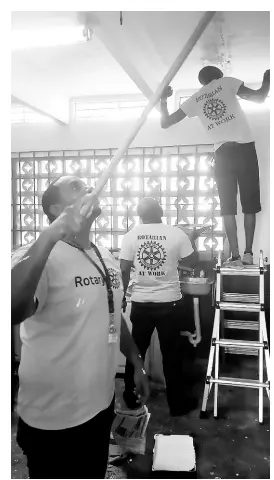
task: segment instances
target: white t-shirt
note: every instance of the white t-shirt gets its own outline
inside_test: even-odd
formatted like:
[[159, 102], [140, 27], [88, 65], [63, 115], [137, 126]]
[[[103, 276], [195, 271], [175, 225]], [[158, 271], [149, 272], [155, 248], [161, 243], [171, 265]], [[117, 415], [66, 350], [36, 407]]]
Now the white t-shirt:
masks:
[[135, 227], [124, 236], [121, 247], [120, 258], [126, 260], [133, 262], [135, 269], [135, 274], [133, 282], [133, 286], [132, 301], [141, 302], [170, 302], [179, 300], [181, 295], [178, 272], [178, 261], [182, 258], [187, 257], [193, 253], [193, 249], [190, 241], [187, 235], [177, 228], [161, 223], [154, 224], [142, 224]]
[[[39, 305], [35, 314], [20, 325], [20, 334], [22, 342], [21, 360], [19, 370], [20, 386], [18, 400], [18, 413], [27, 424], [36, 428], [48, 430], [58, 430], [76, 426], [85, 423], [110, 405], [114, 394], [114, 381], [117, 369], [120, 344], [119, 337], [117, 343], [108, 344], [109, 314], [108, 310], [107, 289], [99, 272], [81, 251], [59, 240], [51, 252], [41, 277], [36, 293]], [[121, 274], [117, 263], [108, 250], [99, 248], [111, 276], [115, 307], [115, 324], [120, 334], [121, 306], [123, 292]], [[12, 259], [13, 266], [24, 256], [30, 246], [17, 249]], [[101, 263], [91, 249], [87, 254], [102, 268]]]
[[207, 131], [211, 139], [214, 143], [215, 150], [220, 147], [223, 143], [229, 142], [248, 143], [254, 141], [253, 135], [247, 121], [244, 113], [237, 98], [237, 93], [243, 82], [235, 78], [229, 77], [224, 77], [218, 80], [215, 80], [202, 88], [185, 102], [180, 107], [188, 117], [198, 117]]

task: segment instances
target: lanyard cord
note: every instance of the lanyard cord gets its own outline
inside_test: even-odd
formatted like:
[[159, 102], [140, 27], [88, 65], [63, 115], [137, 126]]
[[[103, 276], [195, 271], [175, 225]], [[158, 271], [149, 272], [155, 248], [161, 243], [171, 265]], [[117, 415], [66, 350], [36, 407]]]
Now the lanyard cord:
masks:
[[[107, 268], [100, 252], [97, 246], [91, 242], [90, 242], [92, 247], [94, 250], [103, 267], [105, 274], [105, 279], [107, 286], [107, 288], [111, 290], [112, 291], [111, 283], [111, 279]], [[96, 267], [98, 267], [96, 263]], [[85, 254], [87, 254], [86, 251]]]
[[95, 253], [103, 266], [104, 272], [102, 270], [98, 264], [92, 259], [84, 249], [73, 243], [67, 241], [68, 244], [76, 248], [82, 252], [85, 256], [93, 265], [98, 271], [102, 277], [105, 283], [107, 288], [109, 313], [112, 315], [114, 314], [114, 304], [113, 293], [111, 285], [111, 281], [109, 273], [101, 254], [98, 248], [91, 242], [90, 243]]

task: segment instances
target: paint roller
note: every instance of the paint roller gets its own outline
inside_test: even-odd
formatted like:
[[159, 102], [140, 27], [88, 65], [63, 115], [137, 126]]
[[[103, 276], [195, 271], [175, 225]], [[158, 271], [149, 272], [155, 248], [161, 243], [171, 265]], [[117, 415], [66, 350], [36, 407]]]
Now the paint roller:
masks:
[[168, 86], [187, 58], [201, 36], [215, 14], [215, 11], [207, 11], [202, 17], [187, 42], [177, 57], [155, 92], [151, 97], [141, 116], [136, 123], [114, 155], [107, 169], [102, 174], [98, 180], [94, 189], [90, 187], [89, 193], [85, 198], [85, 202], [81, 208], [81, 215], [87, 216], [96, 198], [102, 190], [109, 179], [113, 171], [116, 167], [145, 122], [149, 113], [159, 101], [165, 87]]

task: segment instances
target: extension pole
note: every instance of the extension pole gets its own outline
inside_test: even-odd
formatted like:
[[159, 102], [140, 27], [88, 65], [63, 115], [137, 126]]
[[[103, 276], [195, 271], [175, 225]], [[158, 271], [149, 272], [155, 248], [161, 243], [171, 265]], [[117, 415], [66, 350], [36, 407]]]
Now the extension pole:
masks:
[[98, 180], [96, 185], [84, 206], [82, 207], [81, 212], [84, 216], [89, 211], [95, 197], [97, 197], [107, 182], [111, 175], [111, 174], [134, 139], [147, 119], [148, 115], [160, 99], [164, 88], [169, 85], [172, 80], [187, 58], [208, 25], [216, 12], [214, 11], [210, 11], [205, 13], [201, 19], [185, 45], [177, 57], [155, 92], [150, 99], [141, 116], [136, 123], [114, 155], [107, 169], [102, 174]]

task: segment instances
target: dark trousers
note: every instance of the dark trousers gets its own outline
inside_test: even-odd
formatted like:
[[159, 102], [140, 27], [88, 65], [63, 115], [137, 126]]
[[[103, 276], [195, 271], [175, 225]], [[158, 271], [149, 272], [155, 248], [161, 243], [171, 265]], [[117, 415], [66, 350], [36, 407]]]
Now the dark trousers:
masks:
[[[166, 391], [167, 399], [171, 415], [181, 415], [183, 404], [183, 387], [182, 364], [180, 350], [180, 335], [182, 316], [182, 311], [180, 301], [176, 302], [160, 303], [146, 303], [132, 302], [131, 316], [130, 317], [132, 324], [132, 336], [143, 359], [144, 359], [151, 340], [151, 337], [155, 328], [157, 329], [163, 361], [163, 369], [166, 382]], [[134, 380], [134, 369], [131, 363], [127, 361], [125, 371], [125, 392], [130, 396], [133, 392], [135, 387]]]
[[16, 391], [15, 372], [16, 367], [15, 356], [14, 337], [14, 330], [12, 327], [11, 332], [11, 412], [15, 411], [14, 410], [14, 407]]
[[75, 427], [62, 430], [43, 430], [34, 428], [27, 425], [20, 417], [18, 422], [17, 441], [27, 458], [29, 473], [29, 478], [42, 479], [97, 479], [104, 478], [107, 469], [110, 433], [112, 423], [114, 416], [114, 399], [107, 409], [102, 411], [89, 421], [81, 425]]

